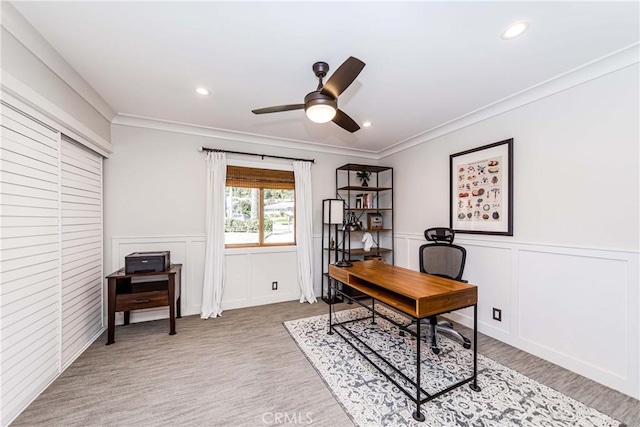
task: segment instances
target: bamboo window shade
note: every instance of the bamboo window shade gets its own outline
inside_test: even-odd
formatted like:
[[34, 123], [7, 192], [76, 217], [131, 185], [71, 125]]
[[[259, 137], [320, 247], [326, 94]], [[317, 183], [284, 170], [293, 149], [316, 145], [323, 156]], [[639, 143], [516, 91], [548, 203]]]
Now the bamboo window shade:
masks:
[[233, 166], [227, 166], [227, 172], [226, 185], [230, 187], [260, 188], [273, 189], [295, 189], [294, 173], [291, 171], [264, 169]]

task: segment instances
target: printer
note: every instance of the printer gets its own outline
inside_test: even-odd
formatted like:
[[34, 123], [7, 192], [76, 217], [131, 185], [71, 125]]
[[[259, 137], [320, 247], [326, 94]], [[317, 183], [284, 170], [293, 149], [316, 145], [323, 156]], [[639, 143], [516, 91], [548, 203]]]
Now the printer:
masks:
[[135, 252], [130, 254], [125, 257], [125, 274], [162, 272], [168, 270], [170, 267], [170, 251], [157, 251], [155, 252]]

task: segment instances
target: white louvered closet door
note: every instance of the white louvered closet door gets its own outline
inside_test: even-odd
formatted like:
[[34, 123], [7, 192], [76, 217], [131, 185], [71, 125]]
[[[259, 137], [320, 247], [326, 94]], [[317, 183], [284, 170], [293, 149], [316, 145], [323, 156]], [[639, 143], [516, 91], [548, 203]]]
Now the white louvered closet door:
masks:
[[2, 109], [0, 144], [0, 341], [2, 424], [6, 425], [29, 402], [42, 391], [59, 372], [60, 314], [59, 263], [60, 259], [59, 158], [59, 133], [45, 125], [4, 105]]
[[102, 329], [102, 157], [70, 141], [63, 135], [61, 143], [62, 253], [62, 362], [63, 368], [77, 357]]

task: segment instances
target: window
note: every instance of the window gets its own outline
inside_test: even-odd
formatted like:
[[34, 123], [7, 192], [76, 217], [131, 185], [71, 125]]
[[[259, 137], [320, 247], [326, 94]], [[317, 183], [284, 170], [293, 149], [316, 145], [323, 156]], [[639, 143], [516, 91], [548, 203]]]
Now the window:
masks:
[[289, 245], [295, 245], [295, 224], [294, 175], [292, 171], [272, 170], [232, 166], [227, 166], [227, 172], [225, 206], [225, 243], [227, 247]]

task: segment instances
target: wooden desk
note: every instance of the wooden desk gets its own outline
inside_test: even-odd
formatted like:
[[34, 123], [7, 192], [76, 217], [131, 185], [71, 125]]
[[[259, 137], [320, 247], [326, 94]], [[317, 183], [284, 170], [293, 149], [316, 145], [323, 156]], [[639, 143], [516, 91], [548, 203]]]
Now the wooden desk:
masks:
[[[170, 269], [162, 272], [125, 274], [124, 267], [107, 276], [108, 282], [108, 340], [106, 345], [114, 344], [115, 326], [115, 312], [124, 312], [124, 324], [129, 325], [131, 310], [169, 306], [170, 318], [170, 335], [176, 334], [175, 325], [175, 318], [181, 318], [180, 298], [181, 282], [181, 264], [172, 264]], [[157, 276], [166, 276], [166, 280], [157, 280], [142, 282], [133, 282], [133, 278], [152, 278]]]
[[[426, 274], [376, 261], [355, 262], [351, 267], [329, 266], [329, 276], [367, 295], [373, 299], [371, 308], [351, 298], [335, 286], [330, 286], [330, 290], [366, 308], [371, 312], [371, 316], [360, 320], [375, 319], [376, 314], [416, 337], [416, 377], [414, 385], [416, 389], [414, 396], [379, 367], [344, 335], [337, 330], [337, 325], [353, 336], [354, 334], [344, 325], [349, 322], [333, 323], [333, 305], [329, 304], [329, 334], [336, 332], [366, 359], [382, 372], [385, 377], [391, 381], [416, 403], [416, 410], [413, 414], [414, 419], [421, 421], [425, 419], [420, 409], [420, 405], [466, 383], [472, 382], [471, 387], [474, 391], [480, 391], [477, 382], [477, 286]], [[420, 387], [421, 346], [420, 319], [464, 308], [474, 306], [473, 376], [463, 380], [435, 394], [429, 394]], [[375, 301], [379, 301], [400, 311], [416, 322], [416, 332], [414, 333], [401, 324], [375, 310]], [[383, 356], [369, 348], [397, 372], [404, 376], [405, 375]]]

